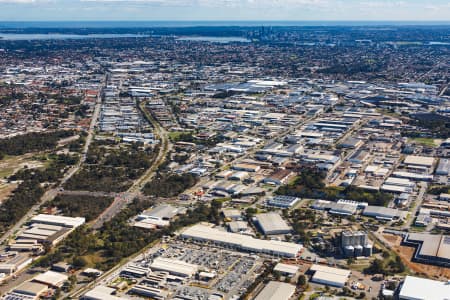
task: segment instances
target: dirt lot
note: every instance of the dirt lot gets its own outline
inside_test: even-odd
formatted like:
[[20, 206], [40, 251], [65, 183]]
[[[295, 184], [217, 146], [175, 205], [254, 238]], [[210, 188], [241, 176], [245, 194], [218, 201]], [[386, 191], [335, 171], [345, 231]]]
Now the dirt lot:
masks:
[[383, 236], [386, 240], [390, 242], [394, 251], [400, 256], [405, 264], [410, 270], [414, 272], [431, 278], [443, 280], [448, 280], [450, 277], [450, 269], [448, 268], [441, 267], [413, 262], [411, 260], [415, 252], [415, 248], [400, 245], [402, 239], [398, 236], [385, 234]]

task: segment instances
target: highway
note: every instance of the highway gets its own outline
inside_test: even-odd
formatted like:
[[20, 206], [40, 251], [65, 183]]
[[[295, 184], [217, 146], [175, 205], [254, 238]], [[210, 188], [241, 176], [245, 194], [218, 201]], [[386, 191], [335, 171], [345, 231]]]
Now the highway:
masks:
[[127, 191], [116, 196], [113, 203], [94, 221], [92, 228], [96, 230], [102, 227], [104, 223], [110, 220], [137, 197], [142, 197], [141, 191], [145, 184], [153, 178], [160, 165], [165, 161], [167, 154], [170, 150], [171, 146], [169, 140], [167, 131], [148, 113], [145, 107], [145, 102], [139, 103], [139, 107], [149, 123], [151, 123], [154, 129], [154, 133], [160, 140], [160, 145], [157, 157], [154, 160], [151, 167], [138, 179], [134, 183]]

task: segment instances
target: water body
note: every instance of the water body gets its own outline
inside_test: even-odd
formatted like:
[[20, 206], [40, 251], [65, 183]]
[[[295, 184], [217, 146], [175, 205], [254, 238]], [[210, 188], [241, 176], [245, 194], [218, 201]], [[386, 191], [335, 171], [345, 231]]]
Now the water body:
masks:
[[122, 38], [131, 38], [148, 37], [148, 35], [124, 34], [89, 34], [85, 35], [69, 34], [18, 34], [0, 33], [0, 41], [3, 40], [54, 40], [77, 39], [87, 39]]
[[195, 36], [193, 37], [181, 37], [176, 39], [176, 40], [181, 41], [195, 41], [206, 42], [221, 43], [225, 43], [238, 42], [247, 43], [251, 42], [251, 41], [245, 38], [239, 37], [217, 37], [199, 36]]

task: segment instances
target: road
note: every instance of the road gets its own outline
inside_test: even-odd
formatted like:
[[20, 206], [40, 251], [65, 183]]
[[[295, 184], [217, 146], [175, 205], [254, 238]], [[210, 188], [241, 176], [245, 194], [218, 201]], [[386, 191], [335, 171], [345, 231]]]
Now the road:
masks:
[[160, 140], [160, 147], [157, 156], [149, 169], [137, 180], [134, 183], [127, 191], [116, 196], [113, 202], [94, 222], [92, 228], [97, 230], [102, 227], [104, 223], [110, 220], [129, 204], [133, 201], [134, 198], [142, 196], [141, 191], [145, 184], [153, 178], [160, 165], [165, 161], [167, 154], [170, 150], [171, 147], [167, 131], [148, 113], [145, 107], [145, 101], [138, 104], [140, 109], [146, 118], [152, 125], [154, 129], [154, 133]]
[[421, 186], [415, 202], [415, 205], [408, 218], [404, 225], [402, 227], [403, 231], [405, 229], [409, 229], [415, 219], [415, 217], [421, 206], [424, 199], [424, 196], [427, 190], [428, 185], [425, 183], [421, 183]]
[[99, 93], [97, 102], [94, 110], [85, 144], [83, 150], [82, 156], [77, 164], [66, 173], [57, 186], [49, 190], [47, 190], [41, 198], [39, 202], [32, 206], [30, 210], [22, 217], [20, 221], [15, 223], [13, 227], [8, 230], [0, 239], [0, 244], [2, 244], [9, 240], [30, 218], [38, 212], [40, 207], [44, 204], [48, 202], [53, 200], [61, 189], [61, 188], [79, 169], [86, 158], [87, 153], [90, 145], [93, 139], [95, 125], [96, 125], [100, 110], [101, 102], [101, 93]]

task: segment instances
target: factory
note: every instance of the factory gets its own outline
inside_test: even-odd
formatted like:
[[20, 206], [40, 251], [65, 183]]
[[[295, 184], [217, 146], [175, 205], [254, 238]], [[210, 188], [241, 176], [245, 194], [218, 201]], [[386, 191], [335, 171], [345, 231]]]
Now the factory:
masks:
[[410, 155], [405, 158], [404, 163], [408, 169], [416, 171], [420, 171], [425, 173], [429, 173], [435, 162], [435, 158], [431, 157], [419, 156]]
[[450, 236], [444, 235], [434, 235], [422, 233], [409, 233], [405, 235], [403, 242], [405, 244], [416, 248], [416, 251], [414, 255], [413, 260], [421, 263], [432, 264], [441, 266], [450, 267]]
[[280, 282], [274, 281], [270, 281], [262, 290], [256, 297], [255, 300], [288, 300], [292, 297], [295, 292], [295, 286], [291, 284]]
[[29, 225], [19, 233], [13, 243], [10, 244], [9, 248], [13, 251], [21, 251], [38, 252], [42, 250], [44, 244], [50, 245], [54, 246], [60, 242], [75, 229], [85, 223], [85, 218], [78, 217], [74, 218], [70, 217], [51, 215], [41, 214], [34, 217], [29, 221]]
[[389, 208], [377, 206], [368, 206], [364, 209], [363, 214], [364, 216], [373, 217], [377, 219], [391, 221], [395, 219], [404, 219], [405, 215], [405, 212], [400, 211], [396, 209]]
[[312, 282], [335, 287], [340, 287], [338, 288], [344, 287], [351, 273], [349, 270], [345, 270], [316, 264], [312, 265], [309, 271], [314, 273], [311, 279]]
[[259, 253], [276, 256], [291, 258], [296, 258], [303, 248], [302, 245], [289, 242], [285, 242], [272, 240], [263, 240], [252, 238], [254, 237], [239, 234], [226, 232], [212, 227], [212, 225], [197, 224], [183, 231], [181, 237], [185, 239], [191, 239], [199, 241], [208, 241], [218, 245], [233, 248], [242, 251]]
[[83, 296], [80, 298], [83, 300], [106, 300], [104, 299], [113, 300], [118, 300], [123, 298], [121, 298], [113, 295], [116, 291], [116, 289], [104, 286], [96, 286], [95, 288], [89, 291]]
[[444, 282], [428, 279], [421, 278], [407, 275], [400, 289], [399, 296], [399, 300], [413, 300], [444, 299], [448, 299], [450, 294], [450, 285], [448, 282]]
[[191, 264], [179, 260], [157, 257], [153, 262], [150, 267], [152, 271], [159, 271], [168, 272], [172, 275], [182, 277], [187, 277], [189, 278], [196, 274], [198, 270], [198, 266]]
[[359, 257], [364, 256], [368, 257], [372, 255], [373, 246], [369, 242], [367, 233], [362, 231], [358, 231], [354, 232], [350, 231], [343, 231], [341, 234], [341, 246], [345, 256], [348, 257]]
[[275, 235], [286, 234], [291, 233], [291, 229], [289, 225], [284, 221], [278, 213], [272, 213], [259, 214], [254, 217], [254, 222], [257, 227], [261, 230], [263, 234], [268, 235]]
[[137, 216], [135, 221], [134, 226], [147, 229], [151, 229], [164, 227], [169, 225], [171, 220], [180, 212], [180, 209], [169, 205], [161, 205], [143, 212]]
[[283, 208], [290, 208], [297, 204], [300, 199], [296, 197], [288, 196], [277, 195], [268, 199], [266, 203], [266, 206], [272, 207]]

